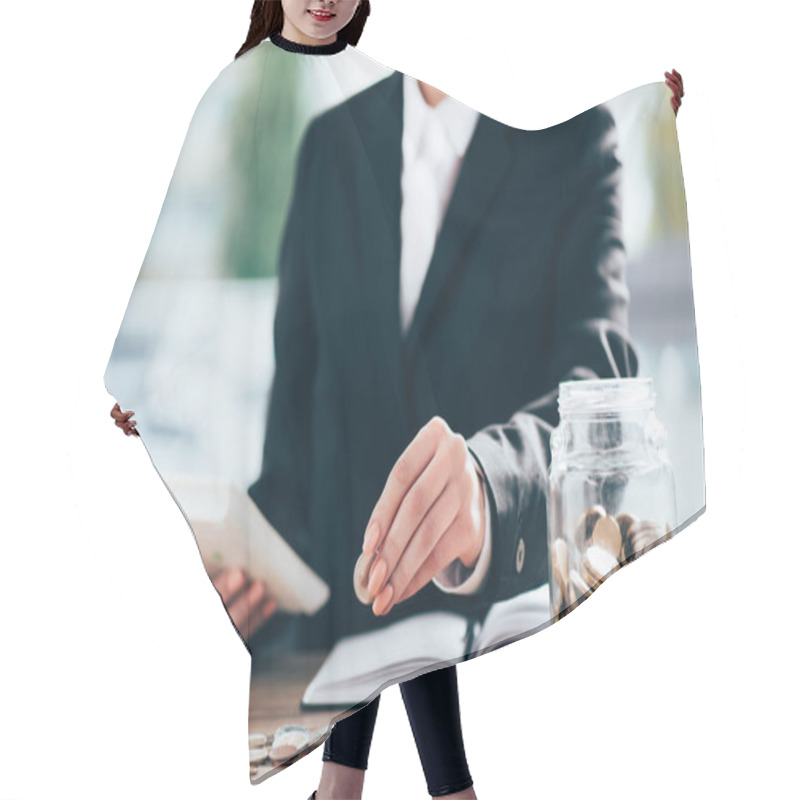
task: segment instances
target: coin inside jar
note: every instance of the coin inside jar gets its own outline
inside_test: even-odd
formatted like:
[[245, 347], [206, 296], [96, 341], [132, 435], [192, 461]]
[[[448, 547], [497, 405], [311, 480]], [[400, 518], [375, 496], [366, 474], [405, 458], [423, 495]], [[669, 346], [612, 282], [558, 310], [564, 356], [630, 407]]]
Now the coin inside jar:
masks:
[[568, 608], [574, 605], [577, 599], [576, 592], [574, 585], [570, 582], [568, 585], [567, 595], [565, 599]]
[[570, 579], [575, 591], [576, 596], [579, 598], [585, 595], [592, 593], [592, 590], [577, 571], [573, 569], [569, 572]]
[[608, 516], [604, 516], [597, 520], [592, 533], [592, 537], [593, 543], [603, 548], [616, 557], [618, 556], [622, 545], [622, 536], [618, 522], [614, 517]]
[[625, 512], [620, 512], [615, 517], [620, 529], [623, 539], [627, 539], [631, 528], [637, 521], [634, 516]]
[[585, 569], [585, 575], [590, 579], [586, 582], [590, 584], [596, 581], [602, 581], [619, 563], [615, 557], [602, 547], [595, 545], [588, 547], [584, 555], [584, 560], [582, 565]]
[[631, 529], [631, 538], [630, 542], [631, 548], [634, 554], [638, 555], [645, 549], [656, 542], [660, 536], [660, 532], [654, 523], [648, 520], [644, 520]]
[[564, 603], [564, 596], [560, 584], [557, 582], [553, 587], [553, 600], [552, 605], [555, 610], [556, 614], [561, 610]]
[[574, 530], [574, 539], [575, 543], [579, 549], [583, 549], [590, 540], [592, 535], [593, 530], [598, 520], [606, 516], [605, 508], [599, 504], [594, 504], [585, 510], [579, 519]]
[[565, 594], [568, 581], [569, 560], [567, 543], [562, 539], [558, 538], [553, 544], [552, 564], [555, 578], [563, 596]]
[[357, 561], [354, 570], [354, 578], [353, 576], [355, 594], [360, 602], [365, 605], [370, 605], [368, 586], [368, 582], [370, 570], [378, 551], [377, 550], [370, 554], [362, 552]]

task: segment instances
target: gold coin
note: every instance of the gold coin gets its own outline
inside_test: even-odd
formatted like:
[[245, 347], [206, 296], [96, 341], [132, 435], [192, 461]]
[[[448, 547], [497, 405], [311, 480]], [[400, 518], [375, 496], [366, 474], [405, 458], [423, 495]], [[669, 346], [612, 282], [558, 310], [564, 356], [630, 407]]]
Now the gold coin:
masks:
[[368, 586], [369, 572], [378, 551], [376, 551], [369, 555], [362, 551], [355, 565], [353, 581], [355, 593], [359, 601], [365, 605], [370, 605]]
[[249, 746], [251, 749], [259, 747], [265, 747], [267, 744], [267, 734], [262, 732], [258, 732], [249, 734]]
[[632, 539], [638, 538], [647, 538], [655, 541], [662, 535], [658, 528], [647, 526], [637, 526], [632, 534]]
[[560, 585], [557, 584], [551, 587], [552, 595], [552, 608], [555, 615], [559, 614], [562, 608], [564, 601], [563, 594]]
[[553, 546], [552, 562], [553, 571], [561, 591], [562, 595], [565, 593], [568, 581], [568, 564], [569, 558], [567, 542], [560, 538], [554, 541]]
[[296, 746], [289, 744], [284, 744], [282, 745], [274, 746], [269, 751], [269, 757], [272, 761], [279, 762], [287, 760], [296, 754], [298, 750]]
[[592, 590], [588, 584], [578, 572], [574, 569], [570, 571], [569, 576], [573, 587], [578, 598], [592, 593]]
[[622, 544], [622, 536], [619, 525], [615, 518], [611, 516], [604, 516], [599, 519], [595, 525], [592, 534], [592, 540], [594, 544], [604, 548], [616, 558], [619, 555]]
[[636, 555], [641, 555], [643, 551], [653, 545], [658, 539], [645, 535], [635, 537], [632, 544], [633, 550]]
[[623, 540], [628, 537], [630, 529], [637, 521], [636, 517], [625, 512], [619, 512], [615, 518], [619, 526]]
[[650, 545], [657, 541], [660, 537], [660, 530], [654, 522], [650, 520], [643, 520], [638, 522], [631, 528], [629, 546], [633, 554], [638, 554]]
[[567, 588], [565, 593], [562, 593], [561, 616], [564, 616], [569, 610], [572, 604], [575, 602], [574, 593], [571, 586], [567, 583]]
[[[588, 566], [586, 559], [584, 556], [579, 567], [579, 574], [592, 591], [594, 591], [599, 581], [592, 573]], [[573, 584], [570, 585], [573, 590], [573, 593], [577, 593], [574, 588]]]
[[[585, 566], [585, 571], [584, 575], [588, 574], [592, 578], [598, 581], [604, 580], [612, 570], [620, 564], [615, 557], [605, 549], [596, 545], [589, 546], [584, 555], [583, 563]], [[587, 584], [591, 585], [596, 581], [587, 580]]]
[[249, 748], [249, 760], [251, 764], [257, 764], [267, 759], [268, 755], [268, 751], [266, 746], [261, 747]]
[[595, 504], [586, 509], [579, 519], [574, 532], [574, 540], [579, 549], [583, 549], [590, 539], [595, 525], [599, 519], [606, 516], [605, 508], [599, 504]]
[[619, 526], [622, 537], [621, 555], [623, 559], [631, 556], [632, 552], [630, 541], [631, 533], [638, 521], [636, 517], [625, 512], [619, 512], [615, 518]]

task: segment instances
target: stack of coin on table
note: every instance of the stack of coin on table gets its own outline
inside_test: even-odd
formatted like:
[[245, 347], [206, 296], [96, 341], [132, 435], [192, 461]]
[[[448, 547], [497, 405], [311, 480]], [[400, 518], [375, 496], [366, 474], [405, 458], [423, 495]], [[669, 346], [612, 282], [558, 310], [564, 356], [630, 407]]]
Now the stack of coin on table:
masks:
[[263, 770], [288, 760], [312, 743], [324, 736], [327, 731], [327, 726], [313, 729], [294, 724], [288, 724], [280, 727], [272, 734], [257, 732], [249, 734], [250, 772], [251, 777]]
[[[630, 514], [623, 512], [613, 515], [608, 514], [602, 505], [594, 504], [584, 511], [572, 533], [571, 542], [560, 531], [552, 541], [551, 552], [551, 588], [552, 606], [556, 619], [560, 619], [573, 607], [578, 600], [592, 593], [606, 578], [623, 564], [640, 556], [643, 551], [663, 537], [668, 538], [672, 535], [669, 525], [665, 525], [663, 534], [657, 523], [650, 520], [641, 520]], [[571, 550], [577, 557], [571, 560]]]

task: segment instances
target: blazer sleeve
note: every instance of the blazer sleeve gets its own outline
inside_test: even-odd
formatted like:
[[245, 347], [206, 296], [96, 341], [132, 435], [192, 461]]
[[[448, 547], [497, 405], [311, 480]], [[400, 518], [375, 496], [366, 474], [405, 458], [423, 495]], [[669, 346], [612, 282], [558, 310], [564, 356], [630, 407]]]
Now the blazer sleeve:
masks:
[[[310, 214], [313, 195], [309, 186], [309, 175], [315, 154], [313, 142], [316, 127], [313, 120], [306, 128], [299, 147], [290, 205], [279, 252], [278, 266], [279, 280], [274, 325], [275, 370], [269, 397], [261, 472], [258, 478], [246, 491], [272, 525], [309, 566], [325, 579], [324, 565], [318, 563], [311, 538], [310, 518], [312, 455], [312, 400], [317, 360], [318, 344], [309, 275], [308, 237], [303, 227]], [[252, 638], [253, 647], [258, 647], [267, 642], [271, 645], [282, 639], [292, 643], [297, 633], [297, 615], [277, 610]]]
[[492, 513], [493, 555], [490, 576], [483, 591], [487, 605], [548, 582], [547, 502], [551, 431], [558, 423], [558, 385], [560, 381], [636, 376], [639, 356], [628, 330], [629, 292], [626, 281], [626, 257], [621, 228], [620, 189], [622, 166], [617, 155], [617, 129], [611, 112], [603, 104], [587, 112], [575, 169], [565, 167], [562, 190], [567, 203], [551, 287], [555, 306], [546, 385], [552, 388], [517, 411], [506, 421], [484, 427], [466, 440], [469, 448], [486, 475]]

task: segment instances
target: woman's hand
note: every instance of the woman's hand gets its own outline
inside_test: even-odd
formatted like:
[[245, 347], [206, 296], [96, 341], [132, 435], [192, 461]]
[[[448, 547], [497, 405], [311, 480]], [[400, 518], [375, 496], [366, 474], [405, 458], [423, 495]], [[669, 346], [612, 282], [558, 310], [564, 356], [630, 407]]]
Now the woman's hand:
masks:
[[122, 429], [123, 429], [126, 435], [134, 435], [139, 436], [138, 430], [134, 429], [138, 421], [130, 419], [135, 412], [134, 411], [122, 412], [118, 403], [115, 403], [110, 413], [115, 420], [115, 424]]
[[665, 72], [666, 79], [665, 83], [673, 90], [673, 96], [670, 101], [676, 116], [681, 103], [681, 98], [683, 97], [684, 93], [682, 77], [674, 68], [671, 73]]
[[261, 581], [253, 581], [245, 569], [225, 567], [211, 575], [213, 585], [219, 593], [233, 623], [246, 641], [270, 618], [277, 608], [277, 600], [268, 596], [265, 584]]
[[364, 539], [364, 552], [371, 553], [380, 547], [371, 567], [368, 587], [374, 614], [385, 615], [393, 605], [411, 597], [454, 560], [459, 557], [468, 568], [474, 566], [482, 550], [485, 524], [483, 498], [479, 475], [463, 436], [453, 432], [441, 417], [435, 416], [423, 427], [395, 464], [371, 516]]

